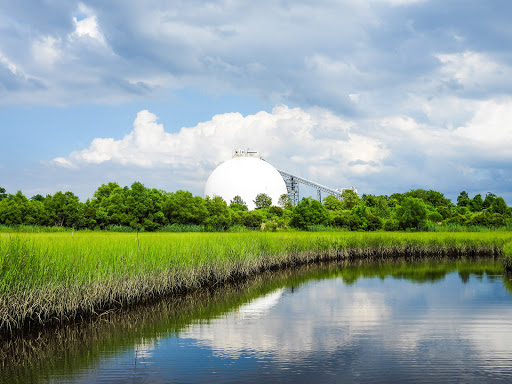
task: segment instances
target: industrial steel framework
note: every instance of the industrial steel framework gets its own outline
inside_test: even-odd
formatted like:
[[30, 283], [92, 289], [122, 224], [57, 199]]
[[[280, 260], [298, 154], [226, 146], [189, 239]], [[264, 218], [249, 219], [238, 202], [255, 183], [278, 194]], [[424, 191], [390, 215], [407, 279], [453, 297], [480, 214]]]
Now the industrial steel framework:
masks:
[[333, 189], [314, 182], [301, 177], [296, 176], [282, 170], [278, 170], [285, 182], [289, 196], [293, 205], [297, 204], [299, 200], [299, 183], [303, 184], [316, 189], [317, 191], [317, 198], [321, 203], [322, 199], [322, 192], [332, 195], [340, 199], [341, 199], [343, 191], [348, 189], [357, 192], [357, 191], [354, 187], [338, 189]]

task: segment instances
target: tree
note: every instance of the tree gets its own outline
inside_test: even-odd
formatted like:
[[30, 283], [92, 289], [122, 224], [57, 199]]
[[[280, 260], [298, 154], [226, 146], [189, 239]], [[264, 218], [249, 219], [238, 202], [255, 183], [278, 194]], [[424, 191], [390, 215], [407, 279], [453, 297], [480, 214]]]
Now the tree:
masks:
[[79, 198], [69, 191], [64, 193], [60, 191], [51, 196], [49, 194], [45, 199], [43, 204], [48, 212], [49, 218], [52, 225], [73, 228], [80, 228], [84, 225], [82, 204], [79, 202]]
[[40, 194], [37, 194], [33, 196], [29, 199], [32, 201], [44, 202], [45, 197]]
[[268, 208], [268, 213], [270, 216], [277, 217], [283, 217], [284, 213], [284, 209], [278, 206], [272, 206]]
[[428, 220], [434, 223], [438, 223], [442, 221], [443, 219], [443, 217], [441, 213], [434, 209], [433, 211], [432, 211], [427, 214]]
[[470, 207], [472, 212], [478, 212], [482, 211], [484, 202], [483, 201], [481, 194], [478, 194], [474, 196], [474, 197], [471, 201]]
[[285, 209], [290, 209], [293, 207], [292, 202], [288, 194], [282, 194], [279, 198], [278, 202], [278, 206], [279, 206]]
[[7, 198], [7, 194], [5, 188], [1, 187], [0, 188], [0, 201], [6, 198]]
[[208, 212], [208, 216], [205, 222], [208, 227], [216, 229], [225, 229], [232, 225], [232, 221], [229, 209], [226, 203], [222, 198], [218, 196], [214, 196], [213, 198], [207, 197], [205, 201]]
[[434, 207], [447, 206], [451, 205], [450, 200], [446, 198], [442, 193], [432, 190], [416, 189], [406, 193], [401, 196], [406, 197], [414, 197], [422, 199], [425, 203]]
[[454, 207], [450, 206], [442, 206], [437, 208], [437, 212], [441, 214], [443, 219], [447, 219], [452, 217], [452, 211], [454, 211]]
[[466, 191], [462, 191], [457, 198], [457, 206], [460, 207], [469, 207], [471, 203], [471, 201], [467, 192]]
[[253, 201], [256, 207], [256, 209], [268, 208], [272, 205], [272, 201], [271, 197], [264, 193], [259, 193]]
[[451, 201], [445, 197], [442, 193], [432, 190], [428, 190], [426, 193], [427, 198], [426, 203], [430, 203], [433, 207], [450, 206], [452, 205]]
[[330, 211], [337, 211], [342, 209], [343, 207], [343, 203], [336, 197], [332, 195], [330, 195], [323, 199], [323, 203], [324, 207]]
[[505, 201], [502, 197], [497, 197], [493, 202], [491, 206], [491, 212], [496, 213], [502, 214], [503, 215], [507, 213], [507, 205]]
[[290, 223], [291, 226], [302, 229], [306, 229], [309, 225], [327, 224], [329, 218], [329, 214], [326, 208], [317, 200], [308, 197], [301, 200], [294, 209]]
[[235, 196], [234, 196], [230, 203], [230, 208], [237, 211], [247, 211], [248, 209], [246, 202], [238, 195], [237, 195]]
[[14, 195], [9, 194], [6, 198], [0, 200], [0, 223], [8, 225], [30, 224], [34, 224], [33, 220], [30, 219], [29, 214], [30, 210], [29, 203], [28, 199], [23, 195], [21, 191], [19, 191]]
[[249, 228], [254, 228], [252, 229], [260, 228], [262, 223], [264, 222], [264, 218], [260, 212], [258, 211], [247, 211], [249, 212], [244, 212], [242, 220], [243, 225]]
[[107, 184], [103, 184], [95, 191], [93, 200], [88, 203], [87, 214], [89, 216], [94, 213], [94, 217], [88, 219], [91, 223], [91, 219], [101, 228], [105, 228], [111, 225], [119, 225], [128, 226], [133, 219], [128, 212], [127, 199], [131, 192], [128, 187], [122, 188], [116, 183], [111, 182]]
[[143, 226], [145, 230], [153, 231], [165, 223], [165, 217], [162, 211], [162, 193], [156, 189], [149, 189], [139, 182], [134, 182], [131, 187], [131, 190], [124, 190], [127, 195], [126, 203], [128, 219], [130, 220], [130, 226], [137, 229], [141, 226]]
[[112, 182], [107, 183], [109, 184], [102, 184], [94, 193], [94, 198], [100, 201], [105, 198], [108, 198], [114, 190], [118, 189], [122, 189], [121, 188], [118, 183]]
[[411, 197], [405, 197], [402, 201], [401, 206], [397, 210], [397, 217], [399, 224], [402, 229], [406, 229], [413, 228], [417, 229], [423, 225], [424, 225], [427, 215], [427, 210], [425, 204], [422, 199]]
[[366, 219], [367, 219], [367, 230], [370, 231], [375, 231], [381, 229], [383, 225], [382, 220], [377, 216], [371, 213], [370, 213]]
[[343, 208], [349, 210], [353, 208], [359, 202], [359, 198], [356, 192], [350, 189], [346, 189], [342, 192], [341, 196], [342, 195]]
[[489, 209], [494, 201], [497, 197], [496, 195], [490, 192], [488, 192], [484, 200], [483, 207], [485, 209]]
[[205, 200], [199, 196], [194, 197], [190, 192], [180, 190], [174, 193], [170, 193], [166, 195], [163, 205], [163, 211], [170, 224], [185, 224], [200, 225], [204, 224], [208, 215], [208, 211], [206, 205]]

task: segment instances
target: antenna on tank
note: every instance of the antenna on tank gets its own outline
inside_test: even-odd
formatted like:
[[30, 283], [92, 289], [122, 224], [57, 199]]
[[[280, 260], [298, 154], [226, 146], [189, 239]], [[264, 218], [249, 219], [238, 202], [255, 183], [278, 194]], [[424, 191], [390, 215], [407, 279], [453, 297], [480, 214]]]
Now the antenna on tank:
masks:
[[249, 148], [246, 150], [239, 148], [240, 149], [235, 149], [232, 156], [233, 158], [240, 157], [253, 157], [258, 158], [263, 160], [257, 151], [251, 151]]

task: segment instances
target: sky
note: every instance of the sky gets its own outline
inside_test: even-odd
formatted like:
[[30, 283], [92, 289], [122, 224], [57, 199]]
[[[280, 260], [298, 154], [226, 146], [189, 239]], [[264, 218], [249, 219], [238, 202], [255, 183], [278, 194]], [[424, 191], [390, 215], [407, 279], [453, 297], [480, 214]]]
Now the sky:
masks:
[[512, 22], [512, 2], [505, 0], [317, 0], [205, 1], [123, 0], [103, 1], [45, 0], [0, 1], [0, 186], [13, 193], [20, 189], [27, 196], [71, 190], [85, 202], [102, 183], [116, 182], [123, 186], [139, 180], [147, 187], [169, 191], [186, 190], [201, 196], [209, 174], [238, 148], [256, 150], [277, 168], [334, 188], [355, 186], [360, 194], [390, 194], [420, 188], [440, 191], [453, 201], [463, 189], [473, 196], [493, 192], [512, 204]]

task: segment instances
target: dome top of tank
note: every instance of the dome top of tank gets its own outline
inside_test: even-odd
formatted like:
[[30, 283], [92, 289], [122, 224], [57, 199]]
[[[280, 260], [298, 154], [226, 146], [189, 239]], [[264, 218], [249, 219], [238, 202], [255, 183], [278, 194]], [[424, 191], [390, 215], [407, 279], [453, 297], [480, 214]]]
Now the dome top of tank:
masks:
[[204, 191], [204, 195], [209, 197], [220, 196], [229, 204], [232, 199], [238, 195], [244, 200], [251, 211], [255, 208], [254, 200], [258, 194], [264, 193], [271, 197], [273, 205], [277, 205], [279, 199], [283, 194], [287, 194], [287, 189], [284, 180], [278, 171], [269, 163], [263, 160], [257, 152], [237, 150], [233, 153], [233, 158], [219, 165], [210, 175], [206, 183]]

